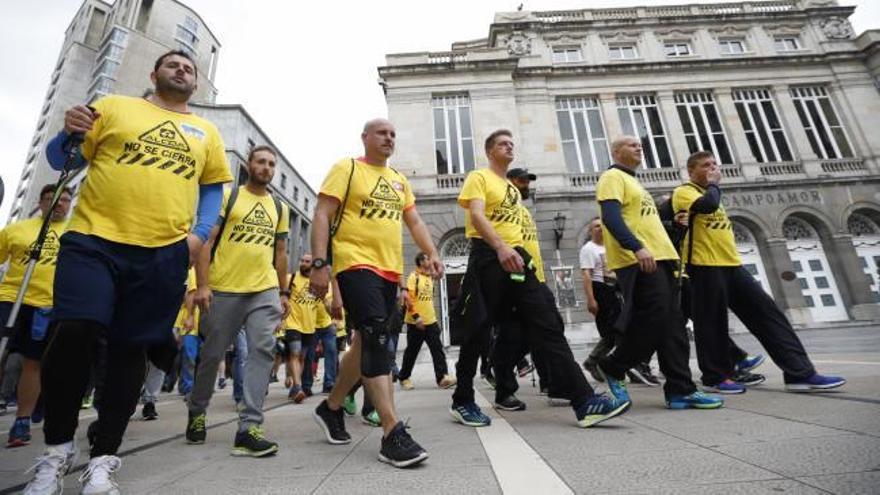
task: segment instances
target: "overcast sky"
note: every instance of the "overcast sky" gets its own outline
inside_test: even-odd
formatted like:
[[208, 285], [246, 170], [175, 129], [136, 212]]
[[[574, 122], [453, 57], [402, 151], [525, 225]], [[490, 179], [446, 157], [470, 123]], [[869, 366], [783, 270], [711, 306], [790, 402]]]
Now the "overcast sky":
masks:
[[[359, 134], [363, 121], [387, 114], [376, 68], [383, 65], [386, 53], [449, 50], [451, 42], [486, 37], [495, 11], [514, 11], [521, 0], [447, 0], [440, 2], [401, 0], [291, 2], [279, 0], [183, 0], [199, 13], [222, 44], [215, 84], [219, 90], [218, 103], [242, 103], [313, 188], [317, 188], [329, 165], [341, 157], [361, 153]], [[0, 219], [5, 221], [59, 51], [65, 30], [81, 2], [77, 0], [6, 1], [0, 40], [0, 59], [5, 70], [0, 80], [0, 168], [7, 192], [0, 211]], [[665, 0], [525, 0], [524, 10], [544, 10], [695, 3]], [[840, 0], [858, 7], [851, 20], [857, 33], [880, 26], [880, 0]]]

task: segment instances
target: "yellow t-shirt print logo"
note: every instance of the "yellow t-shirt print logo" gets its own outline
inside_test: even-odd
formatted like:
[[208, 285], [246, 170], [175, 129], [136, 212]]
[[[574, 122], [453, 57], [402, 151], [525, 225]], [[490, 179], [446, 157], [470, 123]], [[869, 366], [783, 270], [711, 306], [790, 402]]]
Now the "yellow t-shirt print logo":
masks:
[[161, 124], [149, 130], [141, 135], [138, 139], [143, 142], [185, 152], [189, 152], [190, 148], [182, 134], [177, 128], [172, 121], [166, 121]]
[[640, 216], [644, 217], [658, 214], [657, 213], [656, 206], [653, 199], [650, 195], [646, 194], [642, 196], [640, 208]]
[[383, 177], [379, 177], [379, 178], [370, 196], [375, 199], [398, 202], [400, 201], [400, 197], [388, 181]]

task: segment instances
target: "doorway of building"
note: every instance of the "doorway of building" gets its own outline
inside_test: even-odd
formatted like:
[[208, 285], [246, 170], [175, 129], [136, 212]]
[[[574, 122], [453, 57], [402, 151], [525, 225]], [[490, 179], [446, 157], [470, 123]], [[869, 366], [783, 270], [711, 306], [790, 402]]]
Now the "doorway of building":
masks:
[[838, 289], [823, 247], [817, 233], [809, 223], [799, 218], [790, 217], [783, 223], [783, 232], [787, 240], [786, 243], [806, 304], [815, 320], [822, 322], [848, 320], [848, 316]]

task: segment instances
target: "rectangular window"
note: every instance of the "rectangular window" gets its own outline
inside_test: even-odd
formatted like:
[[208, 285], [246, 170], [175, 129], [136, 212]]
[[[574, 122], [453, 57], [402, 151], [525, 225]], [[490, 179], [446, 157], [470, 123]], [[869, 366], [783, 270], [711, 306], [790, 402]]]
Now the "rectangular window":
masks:
[[667, 57], [679, 57], [688, 56], [692, 54], [690, 43], [686, 42], [674, 42], [670, 43], [665, 43], [664, 48], [665, 53]]
[[436, 96], [432, 99], [436, 164], [438, 175], [455, 174], [462, 174], [473, 170], [475, 161], [470, 102], [468, 95], [448, 95], [446, 96]]
[[293, 200], [294, 202], [298, 201], [299, 193], [299, 188], [296, 186], [294, 186], [293, 196]]
[[304, 210], [307, 214], [309, 210], [309, 198], [304, 198]]
[[193, 56], [198, 44], [198, 24], [196, 20], [188, 16], [186, 16], [183, 24], [177, 24], [175, 39], [180, 42], [181, 49], [182, 48]]
[[608, 143], [598, 100], [592, 97], [557, 98], [556, 105], [556, 111], [567, 170], [574, 173], [597, 172], [603, 171], [609, 167], [611, 163]]
[[719, 40], [719, 47], [721, 54], [726, 55], [733, 55], [746, 53], [747, 49], [744, 39], [728, 39], [726, 40]]
[[553, 63], [566, 63], [581, 62], [583, 59], [581, 49], [576, 47], [553, 47]]
[[655, 96], [647, 94], [633, 95], [617, 97], [618, 112], [624, 133], [639, 137], [643, 148], [645, 168], [673, 167], [672, 159], [664, 129], [661, 119]]
[[639, 57], [636, 45], [632, 44], [628, 44], [624, 45], [613, 45], [609, 46], [609, 59], [614, 60], [629, 60], [636, 59]]
[[690, 153], [694, 153], [698, 151], [711, 151], [717, 159], [719, 164], [732, 164], [733, 160], [729, 148], [728, 143], [712, 93], [706, 92], [686, 92], [674, 94], [676, 105]]
[[820, 158], [827, 159], [845, 158], [854, 156], [842, 123], [839, 119], [828, 95], [827, 88], [820, 86], [790, 88], [798, 116], [806, 132], [812, 149]]
[[797, 36], [785, 36], [783, 37], [774, 37], [774, 43], [775, 49], [779, 52], [797, 51], [801, 49], [800, 41]]
[[738, 115], [745, 131], [746, 138], [755, 160], [762, 163], [787, 161], [791, 161], [793, 157], [769, 90], [765, 89], [743, 89], [734, 91], [733, 97]]
[[286, 190], [287, 184], [287, 175], [283, 173], [281, 173], [281, 182], [280, 187], [281, 185], [282, 190]]

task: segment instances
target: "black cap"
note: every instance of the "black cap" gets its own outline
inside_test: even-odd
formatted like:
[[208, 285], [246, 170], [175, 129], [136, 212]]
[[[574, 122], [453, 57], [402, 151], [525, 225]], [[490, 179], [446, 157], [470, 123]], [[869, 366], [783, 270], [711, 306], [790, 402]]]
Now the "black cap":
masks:
[[535, 181], [538, 177], [534, 174], [529, 173], [527, 168], [513, 168], [508, 171], [506, 175], [508, 179], [520, 178], [524, 178], [530, 181]]

